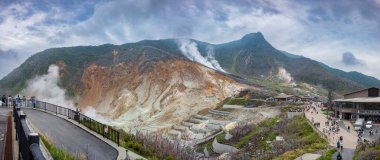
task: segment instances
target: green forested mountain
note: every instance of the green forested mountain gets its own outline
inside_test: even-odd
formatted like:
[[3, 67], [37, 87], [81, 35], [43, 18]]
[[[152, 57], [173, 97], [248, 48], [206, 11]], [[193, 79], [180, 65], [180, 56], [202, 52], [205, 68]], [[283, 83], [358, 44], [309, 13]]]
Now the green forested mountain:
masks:
[[[342, 93], [358, 89], [364, 87], [373, 86], [380, 87], [380, 80], [357, 72], [346, 72], [329, 67], [319, 62], [300, 56], [295, 55], [282, 51], [278, 50], [265, 40], [264, 36], [260, 33], [250, 33], [238, 40], [222, 44], [211, 44], [195, 40], [189, 40], [195, 44], [202, 57], [206, 57], [210, 54], [208, 48], [213, 48], [212, 54], [223, 69], [228, 72], [247, 79], [254, 78], [261, 78], [263, 80], [272, 73], [277, 71], [279, 67], [286, 69], [296, 81], [319, 85], [337, 92]], [[92, 64], [97, 64], [105, 66], [110, 66], [116, 63], [132, 61], [141, 61], [140, 63], [152, 61], [162, 61], [173, 58], [184, 59], [190, 59], [182, 53], [179, 44], [179, 40], [171, 39], [163, 40], [146, 40], [134, 43], [129, 43], [122, 45], [114, 45], [108, 44], [97, 46], [84, 46], [57, 48], [48, 49], [44, 51], [37, 53], [29, 58], [21, 65], [5, 77], [0, 82], [0, 90], [12, 93], [20, 92], [26, 85], [26, 81], [38, 75], [46, 73], [49, 65], [54, 64], [61, 63], [65, 65], [61, 79], [60, 85], [68, 90], [71, 95], [80, 93], [82, 86], [80, 79], [85, 68]], [[118, 55], [116, 61], [114, 60], [113, 51], [117, 51]]]

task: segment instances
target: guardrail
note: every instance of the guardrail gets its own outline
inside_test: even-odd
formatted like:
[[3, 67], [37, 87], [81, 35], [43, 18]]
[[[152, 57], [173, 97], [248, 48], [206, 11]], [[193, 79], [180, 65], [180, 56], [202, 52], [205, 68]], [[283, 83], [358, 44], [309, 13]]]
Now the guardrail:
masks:
[[25, 107], [33, 107], [37, 108], [46, 112], [48, 111], [57, 115], [61, 115], [69, 118], [74, 120], [80, 124], [84, 125], [84, 126], [93, 131], [114, 142], [119, 146], [120, 145], [119, 141], [120, 137], [120, 133], [115, 129], [110, 126], [101, 123], [91, 118], [84, 115], [78, 111], [73, 110], [68, 108], [41, 101], [36, 101], [35, 107], [32, 103], [28, 102]]
[[18, 108], [14, 107], [13, 110], [13, 115], [15, 123], [16, 131], [16, 139], [18, 140], [19, 148], [19, 159], [24, 160], [44, 160], [46, 159], [43, 154], [39, 144], [39, 135], [36, 133], [31, 132], [31, 130], [28, 125], [26, 121], [26, 115]]

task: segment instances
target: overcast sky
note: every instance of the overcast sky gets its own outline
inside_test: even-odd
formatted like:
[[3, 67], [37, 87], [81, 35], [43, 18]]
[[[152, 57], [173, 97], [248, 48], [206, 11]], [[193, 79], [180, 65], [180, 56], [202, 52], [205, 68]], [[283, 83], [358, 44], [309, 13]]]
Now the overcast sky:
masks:
[[136, 0], [104, 1], [86, 0], [0, 0], [0, 79], [33, 54], [48, 48], [68, 46], [87, 45], [98, 45], [106, 43], [119, 44], [147, 39], [180, 38], [191, 38], [212, 43], [221, 43], [239, 39], [245, 34], [253, 32], [262, 32], [267, 40], [278, 49], [297, 54], [320, 61], [328, 65], [347, 71], [355, 70], [376, 77], [380, 79], [380, 0], [352, 0], [338, 1], [324, 0], [318, 1], [312, 0], [274, 1], [252, 0], [216, 0], [212, 1], [204, 0]]

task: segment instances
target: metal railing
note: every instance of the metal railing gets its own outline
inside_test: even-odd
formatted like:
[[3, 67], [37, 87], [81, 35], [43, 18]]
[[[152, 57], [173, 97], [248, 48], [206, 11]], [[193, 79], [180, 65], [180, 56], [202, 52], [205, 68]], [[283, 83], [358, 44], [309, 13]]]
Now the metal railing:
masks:
[[15, 123], [16, 131], [16, 139], [18, 140], [19, 150], [19, 159], [24, 160], [45, 160], [45, 158], [40, 147], [39, 142], [39, 135], [36, 133], [31, 132], [31, 130], [28, 125], [26, 121], [26, 115], [18, 108], [14, 107], [13, 110], [13, 115]]
[[35, 106], [32, 104], [34, 103], [27, 102], [26, 107], [35, 107], [46, 112], [49, 112], [57, 115], [61, 115], [69, 118], [74, 120], [80, 124], [81, 124], [91, 130], [114, 142], [119, 146], [120, 145], [119, 141], [120, 137], [120, 133], [115, 129], [110, 126], [101, 123], [77, 111], [64, 107], [45, 102], [40, 101], [36, 101]]
[[319, 136], [326, 140], [328, 143], [329, 141], [329, 139], [326, 134], [325, 134], [317, 128], [316, 127], [310, 120], [311, 119], [306, 118], [305, 115], [304, 116], [306, 119], [309, 125], [311, 126], [313, 130], [319, 134]]

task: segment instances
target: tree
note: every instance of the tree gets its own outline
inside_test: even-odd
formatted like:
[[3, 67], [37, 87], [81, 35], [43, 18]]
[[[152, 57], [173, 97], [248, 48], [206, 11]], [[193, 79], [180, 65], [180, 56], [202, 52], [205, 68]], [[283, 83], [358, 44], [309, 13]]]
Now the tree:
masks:
[[330, 88], [328, 91], [328, 98], [327, 96], [328, 100], [328, 104], [327, 104], [329, 109], [332, 110], [333, 102], [334, 98], [334, 94], [332, 90]]

